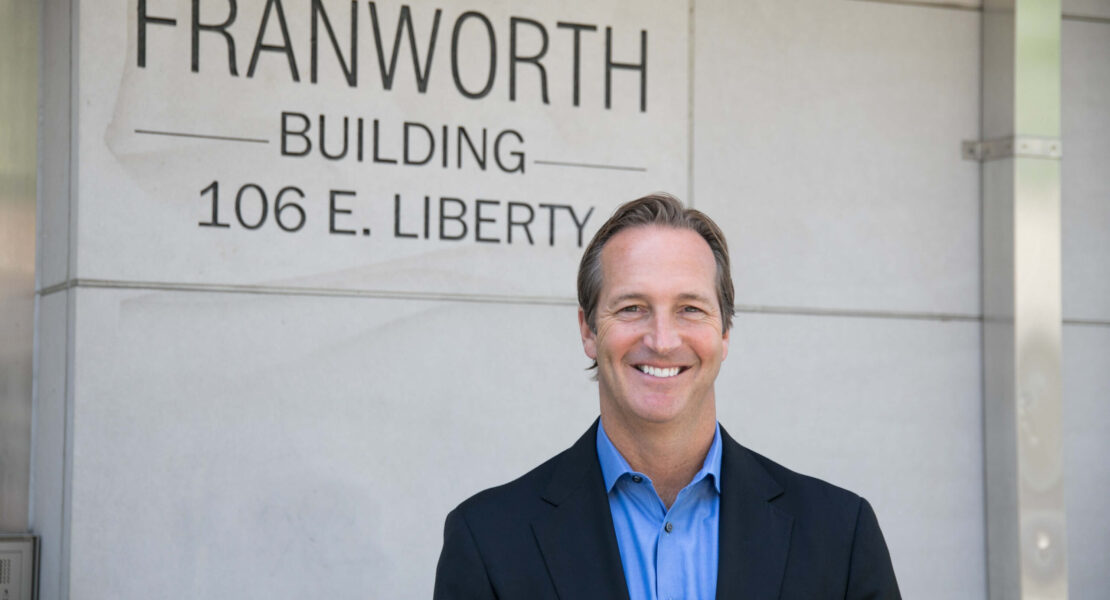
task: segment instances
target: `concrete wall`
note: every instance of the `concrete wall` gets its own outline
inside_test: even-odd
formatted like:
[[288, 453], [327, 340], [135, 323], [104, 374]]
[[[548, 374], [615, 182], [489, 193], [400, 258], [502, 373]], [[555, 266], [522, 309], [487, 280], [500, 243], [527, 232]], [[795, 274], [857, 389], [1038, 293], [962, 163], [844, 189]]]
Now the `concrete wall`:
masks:
[[1110, 161], [1110, 23], [1110, 2], [1065, 2], [1065, 13], [1075, 15], [1062, 23], [1062, 66], [1063, 138], [1066, 152], [1062, 167], [1062, 233], [1064, 445], [1068, 548], [1069, 590], [1075, 599], [1104, 596], [1108, 581], [1105, 556], [1110, 555], [1110, 521], [1106, 516], [1106, 498], [1110, 497], [1110, 467], [1104, 457], [1110, 456], [1110, 439], [1106, 434], [1110, 418], [1110, 275], [1110, 175], [1105, 167]]
[[[405, 33], [390, 90], [381, 75], [369, 2], [356, 4], [358, 78], [350, 85], [320, 21], [318, 78], [312, 83], [310, 3], [284, 1], [282, 13], [243, 1], [227, 33], [235, 43], [233, 75], [224, 34], [201, 30], [194, 73], [189, 2], [147, 0], [147, 24], [140, 28], [139, 2], [44, 4], [45, 65], [39, 286], [40, 328], [34, 529], [43, 536], [42, 598], [271, 597], [418, 598], [429, 596], [447, 510], [477, 491], [521, 474], [572, 442], [596, 417], [596, 396], [577, 334], [574, 277], [581, 246], [619, 202], [658, 189], [685, 191], [688, 177], [688, 17], [686, 4], [658, 2], [647, 12], [631, 1], [519, 7], [486, 0], [441, 7], [418, 3], [409, 7], [422, 73], [434, 29], [436, 50], [423, 93]], [[349, 2], [324, 3], [346, 64], [352, 64]], [[400, 3], [376, 2], [387, 68], [402, 9]], [[544, 54], [545, 91], [535, 64], [519, 63], [514, 100], [509, 69], [513, 16], [517, 21], [517, 56]], [[326, 117], [328, 153], [339, 154], [345, 116], [350, 146], [344, 159], [330, 160], [319, 151], [319, 115]], [[201, 2], [200, 23], [222, 23], [228, 16], [226, 2]], [[606, 40], [611, 36], [610, 62], [646, 67], [610, 69], [610, 94], [606, 99]], [[497, 44], [493, 84], [483, 97], [492, 44]], [[282, 47], [285, 18], [295, 70]], [[405, 123], [412, 137], [405, 165]], [[259, 189], [268, 196], [263, 219]]]
[[979, 13], [971, 11], [860, 2], [788, 2], [784, 1], [697, 2], [695, 70], [694, 203], [721, 220], [731, 243], [740, 315], [721, 382], [721, 422], [739, 429], [739, 439], [791, 467], [851, 487], [873, 503], [882, 524], [905, 597], [982, 598], [985, 592], [981, 409], [979, 297], [979, 164], [960, 159], [958, 141], [979, 136]]
[[[617, 203], [657, 189], [675, 192], [719, 220], [731, 242], [740, 313], [718, 386], [721, 422], [744, 444], [791, 467], [855, 490], [872, 501], [884, 529], [905, 598], [982, 598], [986, 595], [982, 468], [979, 164], [960, 158], [960, 141], [979, 138], [980, 16], [975, 4], [779, 0], [567, 3], [531, 6], [482, 0], [444, 5], [427, 91], [419, 92], [407, 44], [402, 45], [393, 90], [383, 90], [368, 3], [358, 4], [358, 83], [350, 87], [323, 31], [317, 84], [311, 83], [307, 3], [283, 2], [300, 82], [293, 82], [285, 53], [262, 50], [253, 77], [247, 77], [263, 4], [242, 2], [232, 27], [238, 76], [231, 76], [222, 34], [202, 31], [197, 73], [191, 70], [189, 2], [146, 0], [149, 14], [179, 22], [147, 25], [147, 66], [138, 66], [138, 3], [43, 2], [43, 144], [40, 165], [39, 308], [33, 527], [43, 537], [42, 598], [237, 597], [428, 598], [446, 511], [479, 489], [512, 479], [571, 443], [596, 415], [596, 396], [575, 326], [574, 284], [580, 222], [586, 240]], [[1064, 341], [1071, 576], [1074, 594], [1105, 588], [1106, 520], [1098, 515], [1108, 479], [1103, 463], [1108, 329], [1106, 174], [1109, 24], [1072, 19], [1064, 29]], [[466, 128], [521, 133], [525, 173], [457, 164], [453, 137], [447, 167], [379, 162], [281, 154], [281, 112], [364, 120], [366, 140], [379, 119], [385, 155], [401, 160], [403, 122]], [[460, 93], [451, 74], [451, 33], [466, 10], [489, 18], [497, 43], [498, 69], [489, 95], [473, 100]], [[509, 99], [508, 47], [512, 16], [537, 21], [548, 35], [546, 104], [534, 65], [519, 64], [517, 99]], [[472, 220], [479, 199], [497, 200], [481, 242], [471, 219], [463, 240], [438, 239], [438, 198], [460, 198]], [[481, 88], [489, 58], [481, 19], [465, 18], [458, 53], [463, 87]], [[614, 61], [637, 62], [640, 30], [647, 31], [646, 109], [641, 110], [638, 71], [614, 69], [611, 107], [605, 108], [605, 27], [613, 28]], [[235, 192], [249, 182], [267, 191], [270, 210], [262, 227], [248, 230], [234, 215]], [[274, 219], [275, 194], [287, 185], [304, 191], [305, 227], [285, 233]], [[519, 226], [509, 244], [509, 200], [534, 210], [530, 244]], [[345, 57], [350, 29], [346, 2], [325, 4]], [[596, 26], [580, 32], [579, 105], [573, 105], [573, 32], [559, 22]], [[377, 2], [388, 54], [400, 12], [399, 3]], [[427, 40], [436, 5], [411, 6], [417, 40]], [[539, 51], [537, 26], [518, 22], [519, 56]], [[249, 188], [240, 207], [246, 224], [258, 219], [256, 190]], [[220, 182], [219, 228], [208, 225], [212, 182]], [[142, 133], [137, 130], [250, 138], [268, 143]], [[203, 2], [203, 23], [222, 22], [227, 9]], [[263, 43], [282, 44], [273, 14]], [[421, 213], [425, 194], [432, 212], [426, 240]]]

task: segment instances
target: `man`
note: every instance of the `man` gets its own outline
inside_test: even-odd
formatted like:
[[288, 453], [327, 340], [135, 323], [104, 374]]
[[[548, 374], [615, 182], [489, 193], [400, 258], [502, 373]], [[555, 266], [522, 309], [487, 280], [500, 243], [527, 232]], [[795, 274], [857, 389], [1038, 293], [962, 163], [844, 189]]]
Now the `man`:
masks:
[[710, 218], [666, 195], [653, 195], [622, 205], [598, 231], [583, 255], [578, 274], [579, 322], [585, 354], [596, 362], [601, 417], [575, 445], [517, 480], [471, 497], [448, 515], [435, 586], [435, 599], [660, 599], [883, 599], [900, 597], [886, 546], [871, 506], [855, 494], [789, 470], [737, 444], [716, 422], [714, 383], [729, 346], [734, 295], [724, 235]]

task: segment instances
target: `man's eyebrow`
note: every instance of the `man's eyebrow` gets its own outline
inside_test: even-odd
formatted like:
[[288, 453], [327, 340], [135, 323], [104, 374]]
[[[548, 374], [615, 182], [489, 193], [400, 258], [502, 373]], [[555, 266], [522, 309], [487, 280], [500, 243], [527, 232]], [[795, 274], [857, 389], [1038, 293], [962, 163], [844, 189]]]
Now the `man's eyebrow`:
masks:
[[[618, 304], [630, 300], [646, 300], [647, 296], [645, 294], [634, 292], [629, 292], [615, 297], [611, 301], [612, 304]], [[713, 300], [703, 295], [691, 292], [686, 292], [678, 295], [677, 299], [681, 301], [695, 301], [712, 304]]]
[[713, 300], [707, 297], [700, 294], [694, 293], [682, 293], [677, 297], [681, 300], [691, 300], [698, 301], [711, 304]]
[[618, 304], [630, 300], [642, 300], [646, 299], [646, 295], [639, 293], [632, 292], [620, 295], [612, 299], [610, 303], [613, 304]]

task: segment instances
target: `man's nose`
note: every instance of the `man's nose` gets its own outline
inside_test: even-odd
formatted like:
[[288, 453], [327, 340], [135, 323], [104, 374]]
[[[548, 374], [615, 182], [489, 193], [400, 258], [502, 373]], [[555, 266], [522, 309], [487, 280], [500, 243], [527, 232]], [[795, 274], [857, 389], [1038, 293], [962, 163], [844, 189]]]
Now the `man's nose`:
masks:
[[681, 343], [678, 328], [672, 316], [667, 314], [658, 314], [651, 320], [650, 329], [644, 337], [645, 345], [656, 353], [661, 354], [666, 354], [678, 348]]

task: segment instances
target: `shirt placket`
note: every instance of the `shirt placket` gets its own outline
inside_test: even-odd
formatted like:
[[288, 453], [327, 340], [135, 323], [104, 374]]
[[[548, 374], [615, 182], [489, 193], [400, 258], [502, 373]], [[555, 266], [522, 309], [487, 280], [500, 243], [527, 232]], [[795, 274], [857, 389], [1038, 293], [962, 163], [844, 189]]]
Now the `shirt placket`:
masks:
[[656, 556], [656, 581], [657, 599], [662, 600], [683, 600], [686, 588], [686, 579], [688, 575], [685, 563], [684, 546], [688, 543], [691, 532], [685, 530], [689, 520], [686, 514], [689, 510], [689, 499], [693, 491], [688, 488], [681, 491], [670, 509], [666, 511], [659, 526]]

